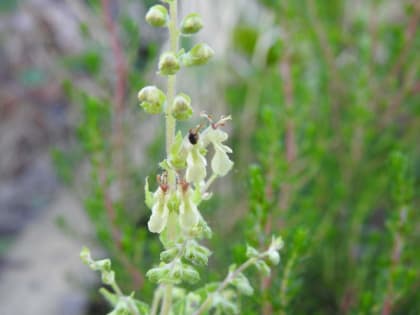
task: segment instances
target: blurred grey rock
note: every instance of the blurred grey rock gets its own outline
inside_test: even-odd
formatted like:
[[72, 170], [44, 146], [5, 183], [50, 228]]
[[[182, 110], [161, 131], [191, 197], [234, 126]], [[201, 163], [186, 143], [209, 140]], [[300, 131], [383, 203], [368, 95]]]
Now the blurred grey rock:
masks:
[[[15, 315], [31, 315], [35, 314], [50, 315], [82, 315], [88, 302], [85, 293], [85, 288], [94, 281], [95, 274], [82, 264], [79, 258], [79, 252], [84, 241], [80, 240], [80, 236], [86, 236], [89, 230], [89, 224], [84, 212], [77, 199], [63, 190], [48, 209], [28, 226], [19, 236], [3, 260], [3, 267], [0, 276], [0, 314]], [[76, 233], [75, 235], [68, 235], [55, 224], [57, 217], [62, 217]]]
[[46, 207], [47, 203], [52, 199], [56, 189], [57, 182], [54, 170], [48, 158], [39, 158], [34, 162], [24, 171], [16, 177], [0, 182], [0, 235], [7, 235], [16, 233], [29, 221], [35, 217], [41, 210]]

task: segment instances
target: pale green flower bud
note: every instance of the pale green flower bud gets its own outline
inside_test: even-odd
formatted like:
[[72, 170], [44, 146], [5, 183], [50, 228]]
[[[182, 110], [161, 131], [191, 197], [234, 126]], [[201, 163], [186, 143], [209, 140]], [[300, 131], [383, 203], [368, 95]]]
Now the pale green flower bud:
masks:
[[267, 260], [271, 265], [275, 265], [279, 264], [280, 260], [280, 256], [279, 251], [280, 250], [283, 248], [284, 244], [283, 239], [280, 237], [274, 237], [273, 235], [272, 240], [272, 241], [268, 250], [267, 255]]
[[172, 108], [172, 116], [178, 120], [185, 120], [189, 119], [192, 115], [193, 111], [191, 105], [191, 99], [187, 94], [181, 93], [175, 97], [174, 102]]
[[200, 216], [200, 218], [199, 222], [190, 232], [191, 235], [198, 238], [204, 238], [211, 239], [212, 237], [212, 231], [208, 224], [206, 223], [204, 219]]
[[247, 245], [246, 251], [246, 255], [248, 258], [252, 258], [260, 256], [259, 255], [259, 253], [254, 247]]
[[115, 272], [111, 270], [110, 271], [106, 270], [107, 271], [102, 271], [101, 278], [103, 283], [109, 285], [115, 283]]
[[202, 19], [200, 15], [196, 13], [191, 13], [186, 16], [181, 23], [181, 33], [184, 35], [189, 35], [194, 34], [198, 32], [202, 29], [203, 25]]
[[284, 245], [284, 242], [281, 236], [277, 237], [273, 236], [272, 239], [272, 241], [270, 245], [270, 250], [278, 251], [282, 249]]
[[152, 282], [158, 283], [165, 279], [167, 279], [169, 273], [169, 269], [164, 265], [163, 266], [157, 267], [151, 269], [146, 273], [146, 277]]
[[169, 249], [164, 251], [160, 254], [160, 257], [161, 261], [168, 263], [174, 259], [178, 254], [179, 252], [179, 248], [175, 247], [173, 247]]
[[140, 90], [138, 94], [138, 100], [140, 101], [140, 105], [147, 113], [152, 114], [160, 114], [163, 110], [164, 105], [166, 101], [166, 97], [164, 93], [159, 89], [155, 86], [147, 86]]
[[185, 66], [193, 66], [206, 64], [214, 55], [214, 51], [211, 47], [204, 43], [202, 43], [195, 45], [183, 58], [183, 62]]
[[159, 62], [159, 73], [163, 75], [173, 75], [177, 73], [179, 71], [180, 67], [180, 63], [177, 56], [172, 52], [166, 52], [161, 55]]
[[183, 265], [183, 273], [182, 280], [183, 280], [192, 284], [195, 283], [200, 280], [200, 276], [198, 272], [192, 267], [188, 265], [184, 264]]
[[272, 265], [278, 265], [280, 261], [280, 255], [277, 251], [271, 250], [267, 253], [267, 258], [269, 263]]
[[232, 281], [232, 285], [236, 287], [241, 294], [249, 296], [253, 294], [254, 292], [254, 290], [249, 281], [243, 273], [239, 273]]
[[181, 260], [177, 260], [172, 267], [170, 273], [171, 278], [173, 279], [174, 283], [178, 283], [182, 281], [183, 275], [183, 264], [179, 261]]
[[100, 260], [93, 262], [92, 267], [96, 269], [94, 270], [106, 271], [110, 271], [111, 269], [111, 263], [110, 259], [102, 259], [104, 260]]
[[84, 246], [81, 251], [80, 253], [80, 257], [83, 263], [87, 265], [89, 265], [94, 262], [93, 261], [91, 257], [90, 249]]
[[167, 25], [169, 18], [168, 12], [166, 8], [164, 6], [160, 5], [155, 5], [149, 9], [146, 15], [146, 21], [151, 25], [155, 27], [164, 27]]
[[205, 247], [200, 245], [196, 242], [194, 241], [190, 241], [187, 245], [185, 251], [184, 258], [192, 262], [194, 264], [203, 266], [208, 264], [208, 259], [211, 254], [210, 250], [209, 250]]

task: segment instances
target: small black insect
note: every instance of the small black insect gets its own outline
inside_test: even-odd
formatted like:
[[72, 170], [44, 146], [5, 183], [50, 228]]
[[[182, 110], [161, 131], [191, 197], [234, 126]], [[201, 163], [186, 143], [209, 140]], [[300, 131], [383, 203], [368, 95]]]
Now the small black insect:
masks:
[[197, 130], [195, 129], [191, 129], [189, 132], [188, 138], [191, 144], [193, 145], [197, 144], [197, 143], [199, 139], [199, 134]]

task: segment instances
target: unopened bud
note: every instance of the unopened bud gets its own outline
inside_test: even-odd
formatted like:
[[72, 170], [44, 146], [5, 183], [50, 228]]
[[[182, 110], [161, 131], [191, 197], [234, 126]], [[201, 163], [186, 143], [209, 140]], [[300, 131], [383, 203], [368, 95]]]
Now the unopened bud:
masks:
[[183, 265], [183, 271], [182, 280], [183, 280], [192, 284], [200, 280], [200, 276], [198, 272], [192, 267], [188, 265], [184, 264]]
[[277, 251], [273, 250], [270, 250], [267, 255], [268, 261], [271, 265], [278, 265], [280, 261], [280, 255]]
[[208, 259], [211, 254], [210, 250], [209, 250], [205, 247], [200, 245], [196, 242], [194, 241], [190, 241], [187, 245], [185, 251], [184, 257], [191, 262], [196, 265], [207, 265], [208, 263]]
[[110, 271], [111, 269], [111, 263], [110, 259], [102, 259], [104, 260], [99, 260], [94, 262], [94, 266], [96, 269], [97, 270], [106, 271]]
[[91, 257], [90, 251], [89, 248], [85, 247], [83, 247], [80, 253], [80, 257], [83, 263], [87, 265], [91, 264], [93, 261]]
[[193, 111], [191, 105], [191, 99], [187, 94], [181, 93], [175, 97], [172, 109], [172, 114], [175, 119], [180, 120], [185, 120], [189, 119], [192, 115]]
[[164, 6], [160, 5], [155, 5], [149, 9], [146, 15], [146, 21], [151, 25], [155, 27], [164, 27], [168, 24], [169, 16], [167, 10]]
[[214, 56], [214, 52], [212, 48], [206, 44], [205, 43], [202, 43], [195, 45], [184, 57], [183, 61], [185, 65], [186, 66], [190, 66], [201, 65], [205, 64]]
[[257, 260], [254, 265], [258, 270], [260, 272], [265, 276], [268, 276], [270, 273], [270, 267], [262, 260]]
[[114, 271], [110, 270], [112, 271], [103, 271], [101, 276], [102, 280], [103, 283], [109, 285], [113, 284], [115, 281], [115, 275]]
[[254, 291], [248, 279], [243, 273], [239, 273], [232, 281], [232, 285], [236, 287], [238, 290], [240, 292], [245, 295], [249, 295], [248, 296], [252, 295]]
[[185, 35], [189, 35], [194, 34], [201, 30], [203, 26], [203, 24], [202, 19], [200, 15], [196, 13], [191, 13], [186, 16], [181, 23], [181, 33]]
[[138, 98], [140, 102], [140, 106], [149, 114], [158, 114], [162, 112], [164, 104], [166, 100], [166, 96], [161, 90], [154, 86], [147, 86], [140, 90], [138, 94]]
[[177, 73], [180, 68], [180, 64], [177, 56], [172, 52], [166, 52], [161, 55], [159, 62], [159, 70], [160, 74], [165, 75], [173, 75]]
[[167, 279], [169, 273], [169, 269], [164, 266], [159, 266], [161, 267], [156, 267], [149, 270], [146, 274], [147, 278], [152, 282], [159, 282], [165, 279]]
[[160, 259], [164, 262], [168, 263], [174, 259], [179, 252], [179, 248], [175, 247], [173, 247], [169, 249], [164, 251], [160, 254]]

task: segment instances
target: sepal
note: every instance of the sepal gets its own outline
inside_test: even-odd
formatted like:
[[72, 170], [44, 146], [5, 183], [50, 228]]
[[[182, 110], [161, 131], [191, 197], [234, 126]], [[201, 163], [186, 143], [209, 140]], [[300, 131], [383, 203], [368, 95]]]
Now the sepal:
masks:
[[203, 25], [203, 23], [202, 19], [200, 15], [196, 13], [190, 13], [182, 20], [181, 25], [181, 33], [184, 35], [190, 35], [194, 34], [198, 32], [202, 29]]
[[203, 65], [209, 62], [209, 61], [214, 55], [214, 51], [211, 47], [204, 43], [200, 43], [196, 45], [195, 45], [190, 51], [183, 56], [182, 61], [185, 66], [192, 66]]
[[167, 10], [165, 6], [159, 5], [153, 5], [148, 11], [146, 15], [146, 19], [147, 23], [155, 27], [163, 27], [167, 26], [169, 19], [169, 15]]

